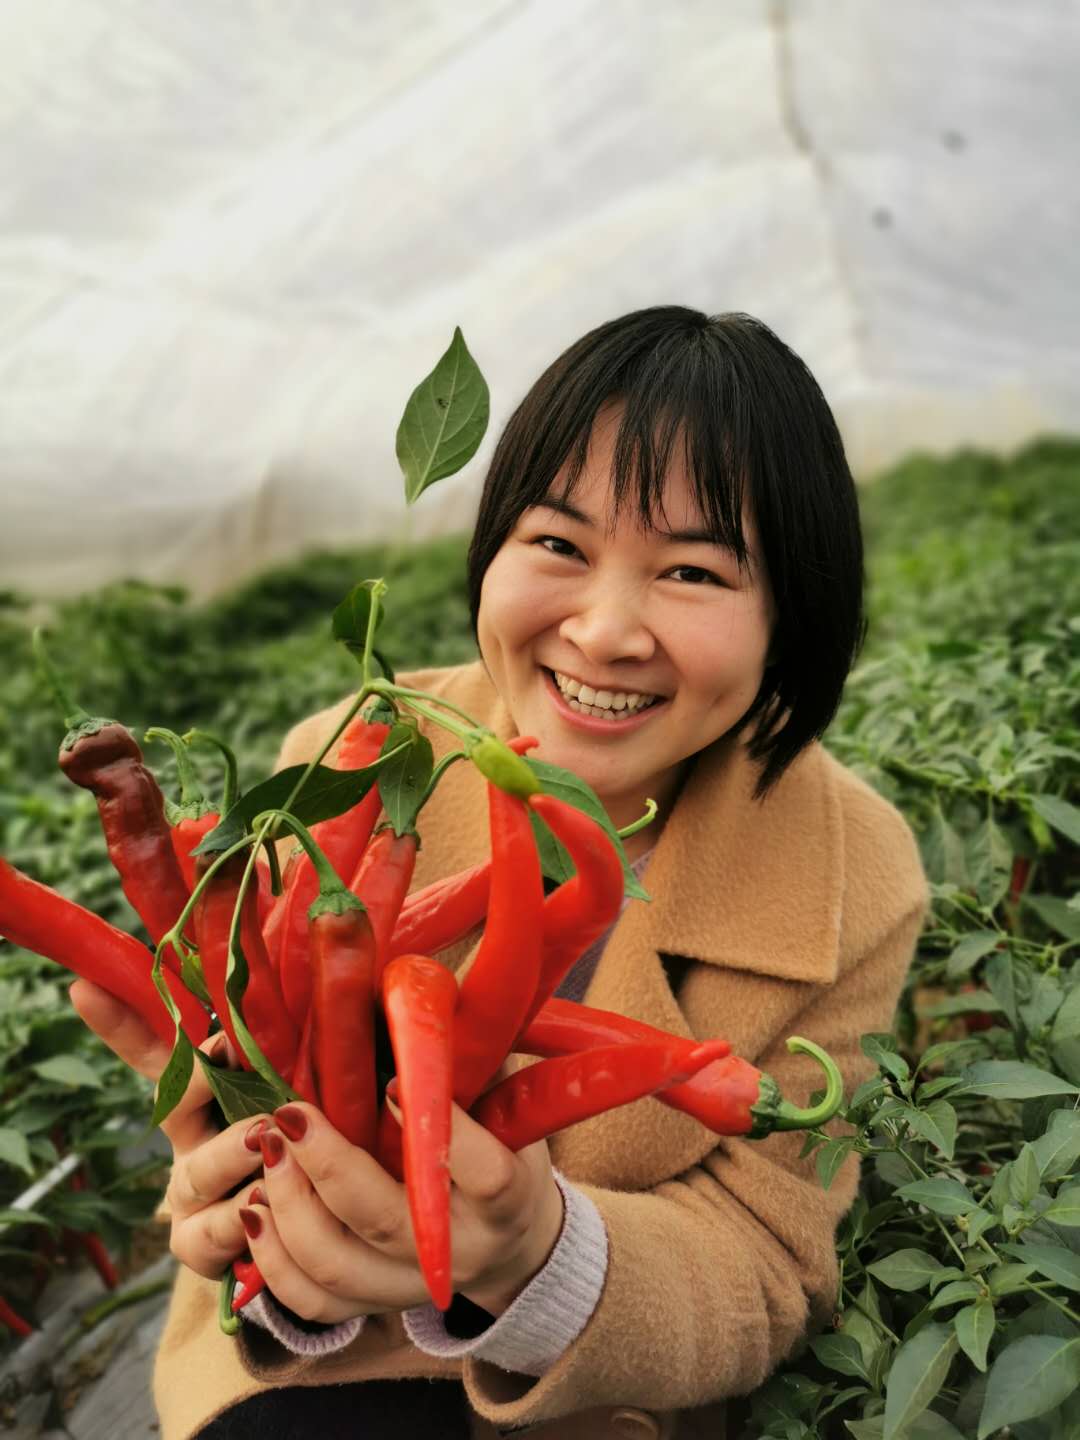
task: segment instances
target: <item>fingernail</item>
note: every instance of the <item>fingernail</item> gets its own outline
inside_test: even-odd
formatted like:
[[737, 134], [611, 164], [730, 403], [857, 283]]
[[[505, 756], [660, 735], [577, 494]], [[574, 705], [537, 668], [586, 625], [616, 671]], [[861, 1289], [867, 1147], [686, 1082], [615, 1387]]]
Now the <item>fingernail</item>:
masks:
[[303, 1139], [308, 1129], [306, 1116], [296, 1106], [286, 1105], [274, 1111], [274, 1120], [281, 1130], [289, 1140], [297, 1142]]
[[258, 1204], [268, 1206], [269, 1203], [260, 1186], [255, 1186], [248, 1197], [248, 1205], [251, 1206]]
[[270, 1129], [259, 1137], [264, 1164], [268, 1168], [273, 1168], [282, 1160], [284, 1153], [284, 1143], [280, 1135]]
[[253, 1239], [258, 1237], [261, 1232], [262, 1224], [260, 1217], [252, 1210], [247, 1208], [241, 1208], [239, 1214], [241, 1221], [248, 1236]]
[[267, 1117], [260, 1117], [251, 1125], [245, 1133], [244, 1144], [250, 1151], [255, 1152], [260, 1151], [260, 1136], [269, 1123]]
[[213, 1063], [225, 1058], [227, 1053], [228, 1038], [226, 1032], [223, 1030], [214, 1038], [207, 1052], [209, 1058]]

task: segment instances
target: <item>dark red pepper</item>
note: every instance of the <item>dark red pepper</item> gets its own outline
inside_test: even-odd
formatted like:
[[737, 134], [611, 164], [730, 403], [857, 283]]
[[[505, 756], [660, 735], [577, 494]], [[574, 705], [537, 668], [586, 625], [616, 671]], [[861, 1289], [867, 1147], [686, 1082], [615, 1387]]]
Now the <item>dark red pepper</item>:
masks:
[[0, 1326], [6, 1327], [14, 1334], [22, 1338], [27, 1337], [33, 1333], [33, 1327], [18, 1314], [4, 1298], [0, 1295]]
[[343, 889], [321, 895], [311, 904], [309, 926], [313, 986], [311, 1048], [315, 1081], [323, 1113], [348, 1141], [373, 1153], [375, 1148], [378, 1106], [376, 1088], [374, 1028], [376, 937], [363, 903]]

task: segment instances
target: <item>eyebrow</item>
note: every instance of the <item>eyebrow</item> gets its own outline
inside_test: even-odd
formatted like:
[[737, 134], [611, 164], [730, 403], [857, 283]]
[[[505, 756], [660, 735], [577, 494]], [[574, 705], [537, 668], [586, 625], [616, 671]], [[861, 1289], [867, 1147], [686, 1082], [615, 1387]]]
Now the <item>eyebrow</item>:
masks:
[[[728, 549], [710, 530], [696, 528], [674, 531], [661, 530], [656, 527], [652, 527], [657, 534], [667, 541], [688, 544], [707, 544]], [[588, 515], [559, 496], [550, 496], [538, 502], [536, 508], [548, 509], [573, 521], [591, 528], [596, 528], [596, 522]]]

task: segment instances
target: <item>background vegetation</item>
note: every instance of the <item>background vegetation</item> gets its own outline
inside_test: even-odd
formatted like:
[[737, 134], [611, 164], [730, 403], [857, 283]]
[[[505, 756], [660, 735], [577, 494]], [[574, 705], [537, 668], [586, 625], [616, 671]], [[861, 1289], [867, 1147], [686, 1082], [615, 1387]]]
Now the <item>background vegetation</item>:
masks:
[[[1067, 1440], [1080, 1434], [1080, 1016], [1080, 550], [1080, 444], [1046, 439], [1006, 461], [972, 452], [941, 461], [915, 455], [863, 492], [870, 584], [871, 636], [826, 744], [900, 807], [919, 836], [934, 904], [892, 1034], [864, 1039], [879, 1074], [851, 1098], [842, 1137], [812, 1141], [825, 1184], [852, 1147], [865, 1156], [860, 1197], [838, 1236], [843, 1275], [834, 1326], [742, 1409], [746, 1435], [788, 1440], [927, 1440], [1014, 1435], [1021, 1440]], [[116, 922], [137, 930], [107, 861], [91, 796], [68, 786], [54, 767], [60, 721], [28, 658], [30, 621], [47, 618], [57, 659], [76, 676], [86, 708], [120, 717], [139, 733], [148, 724], [211, 729], [234, 738], [249, 776], [266, 773], [287, 726], [350, 688], [353, 663], [329, 640], [328, 613], [358, 577], [383, 573], [393, 585], [383, 647], [406, 664], [453, 663], [473, 655], [464, 589], [465, 538], [450, 538], [405, 554], [378, 550], [309, 556], [207, 606], [191, 606], [181, 592], [121, 584], [42, 614], [7, 596], [0, 618], [0, 854]], [[90, 1153], [94, 1189], [55, 1192], [40, 1203], [39, 1224], [93, 1227], [118, 1246], [156, 1203], [156, 1183], [117, 1165], [117, 1149], [140, 1135], [147, 1089], [87, 1034], [66, 1005], [66, 978], [48, 963], [0, 943], [0, 1211], [69, 1144]], [[33, 1310], [33, 1226], [0, 1230], [1, 1291]], [[172, 782], [172, 759], [149, 747], [166, 790]], [[199, 759], [212, 792], [219, 782], [209, 750]]]

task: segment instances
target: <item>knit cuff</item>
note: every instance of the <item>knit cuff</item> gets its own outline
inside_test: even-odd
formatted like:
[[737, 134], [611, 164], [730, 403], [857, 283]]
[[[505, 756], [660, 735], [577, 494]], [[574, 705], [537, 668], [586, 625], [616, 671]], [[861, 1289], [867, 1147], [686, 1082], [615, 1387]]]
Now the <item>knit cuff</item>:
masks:
[[242, 1318], [266, 1330], [290, 1352], [307, 1357], [317, 1357], [334, 1353], [346, 1347], [363, 1329], [367, 1316], [360, 1315], [315, 1331], [303, 1330], [292, 1323], [265, 1288], [242, 1308]]
[[463, 1340], [448, 1334], [443, 1314], [430, 1304], [402, 1312], [408, 1338], [424, 1353], [442, 1358], [473, 1357], [511, 1372], [538, 1377], [546, 1373], [584, 1329], [600, 1298], [607, 1269], [607, 1234], [601, 1217], [592, 1200], [574, 1188], [558, 1171], [552, 1171], [564, 1200], [564, 1220], [558, 1241], [547, 1262], [506, 1311], [476, 1338]]

